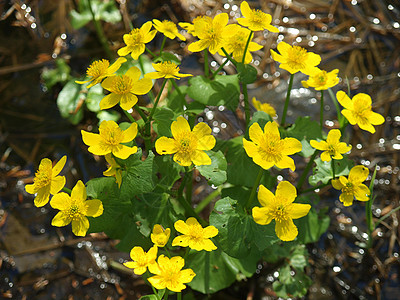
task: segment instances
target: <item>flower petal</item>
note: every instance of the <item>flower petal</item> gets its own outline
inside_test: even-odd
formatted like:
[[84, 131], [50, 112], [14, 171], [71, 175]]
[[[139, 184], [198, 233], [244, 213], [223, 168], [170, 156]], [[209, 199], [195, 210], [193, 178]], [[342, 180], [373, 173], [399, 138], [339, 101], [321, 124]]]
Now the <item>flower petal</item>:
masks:
[[190, 242], [190, 238], [188, 236], [184, 235], [180, 235], [180, 236], [174, 238], [174, 240], [172, 242], [172, 246], [188, 247]]
[[303, 217], [307, 215], [311, 207], [312, 206], [308, 204], [292, 203], [290, 206], [288, 211], [290, 218], [295, 219], [297, 219]]
[[155, 144], [156, 152], [161, 155], [166, 154], [172, 154], [177, 152], [178, 150], [176, 146], [175, 140], [171, 138], [166, 137], [162, 137], [158, 139]]
[[326, 150], [328, 149], [328, 145], [326, 141], [322, 141], [310, 140], [310, 145], [314, 148], [318, 150]]
[[120, 95], [120, 105], [123, 110], [129, 110], [134, 106], [137, 104], [138, 100], [137, 96], [131, 93], [125, 93], [127, 94]]
[[172, 122], [171, 127], [171, 131], [174, 138], [176, 138], [180, 135], [182, 134], [186, 134], [191, 131], [188, 121], [183, 117], [181, 116], [179, 116], [176, 121]]
[[206, 136], [207, 136], [211, 135], [212, 131], [210, 127], [206, 123], [202, 122], [201, 122], [194, 126], [193, 130], [193, 134], [195, 135], [197, 139], [200, 139]]
[[132, 141], [136, 136], [138, 132], [138, 127], [137, 123], [132, 123], [128, 128], [123, 131], [123, 138], [121, 142], [122, 143], [126, 143]]
[[101, 110], [104, 110], [112, 107], [119, 103], [122, 95], [111, 93], [102, 98], [102, 99], [99, 104]]
[[295, 171], [295, 167], [294, 160], [288, 156], [283, 155], [280, 160], [275, 163], [276, 166], [281, 169], [289, 168], [293, 171]]
[[259, 187], [257, 196], [260, 203], [263, 207], [267, 207], [271, 208], [271, 207], [275, 201], [275, 195], [263, 185], [261, 184]]
[[346, 93], [342, 91], [338, 91], [336, 94], [336, 97], [339, 103], [345, 108], [351, 110], [353, 110], [353, 103], [349, 97], [348, 97]]
[[137, 152], [137, 146], [130, 147], [123, 145], [119, 145], [119, 146], [114, 148], [112, 151], [113, 155], [117, 157], [122, 159], [126, 159], [131, 155]]
[[83, 141], [86, 145], [91, 146], [98, 144], [99, 144], [102, 139], [101, 138], [99, 134], [97, 134], [89, 132], [82, 130], [81, 129], [82, 139]]
[[249, 131], [249, 137], [251, 140], [252, 141], [258, 145], [260, 145], [264, 139], [264, 133], [258, 123], [254, 123], [250, 126]]
[[55, 165], [52, 169], [52, 176], [54, 177], [58, 175], [61, 172], [65, 165], [66, 164], [67, 156], [64, 155]]
[[95, 217], [102, 215], [103, 211], [103, 206], [102, 201], [101, 201], [97, 199], [94, 199], [90, 200], [84, 201], [87, 206], [86, 216]]
[[273, 215], [270, 213], [270, 209], [267, 207], [254, 207], [252, 210], [252, 214], [254, 221], [258, 224], [262, 225], [266, 225], [270, 223], [273, 219]]
[[366, 185], [362, 184], [361, 184], [356, 187], [354, 193], [355, 191], [355, 198], [360, 201], [367, 201], [370, 199], [369, 194], [370, 196], [370, 191], [368, 187]]
[[52, 226], [61, 227], [68, 225], [70, 222], [71, 224], [71, 219], [68, 214], [63, 212], [64, 211], [61, 211], [56, 214], [56, 215], [52, 220], [51, 224]]
[[292, 219], [287, 219], [287, 220], [280, 222], [276, 221], [275, 230], [276, 233], [278, 237], [279, 238], [283, 241], [291, 241], [295, 239], [296, 238], [298, 234], [298, 230], [294, 223], [293, 223]]
[[191, 161], [192, 161], [194, 165], [198, 166], [203, 165], [211, 165], [212, 162], [210, 157], [203, 151], [199, 150], [194, 150], [196, 151], [192, 154]]
[[119, 57], [114, 63], [110, 65], [107, 71], [108, 74], [110, 74], [114, 73], [120, 68], [121, 64], [127, 61], [125, 58], [121, 57]]
[[71, 199], [82, 202], [86, 200], [87, 197], [86, 192], [86, 188], [82, 181], [80, 179], [73, 188], [71, 194]]
[[335, 189], [340, 190], [344, 187], [344, 186], [339, 179], [333, 179], [331, 182], [332, 185]]
[[48, 185], [41, 188], [37, 191], [37, 194], [34, 200], [34, 205], [37, 207], [41, 207], [45, 205], [49, 202], [50, 192], [50, 185]]
[[203, 237], [206, 238], [211, 238], [216, 236], [217, 234], [218, 236], [218, 229], [215, 227], [211, 225], [212, 226], [208, 226], [203, 229]]
[[216, 141], [216, 140], [214, 136], [210, 135], [206, 136], [204, 136], [197, 141], [197, 149], [200, 150], [210, 150], [215, 147]]
[[55, 176], [51, 181], [50, 189], [50, 193], [53, 195], [57, 194], [61, 189], [65, 186], [66, 180], [64, 176]]
[[281, 141], [283, 141], [283, 145], [281, 151], [282, 154], [286, 155], [290, 155], [301, 151], [302, 149], [302, 145], [300, 141], [295, 138], [291, 138], [287, 137], [289, 138], [285, 138]]
[[[328, 151], [325, 151], [321, 153], [320, 157], [322, 161], [326, 162], [330, 162], [331, 160], [331, 156]], [[334, 158], [337, 159], [339, 158]]]
[[366, 180], [368, 176], [369, 172], [368, 168], [362, 165], [357, 165], [351, 169], [349, 173], [348, 180], [353, 183], [360, 183]]
[[77, 236], [85, 236], [89, 228], [90, 224], [87, 218], [86, 217], [82, 217], [77, 220], [72, 220], [72, 232]]
[[55, 209], [61, 210], [61, 211], [69, 209], [71, 204], [71, 200], [70, 196], [66, 193], [62, 192], [63, 193], [59, 193], [53, 196], [50, 202], [51, 207]]
[[149, 78], [143, 78], [136, 82], [131, 91], [133, 93], [137, 95], [143, 95], [148, 93], [151, 89], [153, 85], [153, 83], [151, 79]]
[[276, 199], [285, 199], [285, 203], [283, 204], [288, 204], [293, 202], [297, 196], [297, 192], [296, 187], [292, 185], [289, 181], [281, 181], [278, 185], [276, 189], [275, 196], [276, 194]]
[[129, 77], [133, 82], [138, 82], [141, 75], [141, 71], [137, 67], [133, 66], [126, 71], [125, 75]]

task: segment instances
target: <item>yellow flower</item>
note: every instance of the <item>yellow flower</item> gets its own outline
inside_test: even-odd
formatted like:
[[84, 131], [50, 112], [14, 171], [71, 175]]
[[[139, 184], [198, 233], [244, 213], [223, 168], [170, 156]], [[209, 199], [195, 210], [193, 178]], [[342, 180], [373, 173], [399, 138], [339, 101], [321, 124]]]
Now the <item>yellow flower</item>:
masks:
[[359, 124], [357, 125], [362, 129], [368, 131], [371, 133], [375, 133], [375, 129], [372, 125], [378, 125], [383, 124], [385, 120], [383, 116], [378, 113], [373, 112], [371, 108], [372, 101], [370, 96], [366, 94], [362, 93], [357, 94], [351, 99], [342, 91], [338, 91], [336, 95], [337, 99], [341, 105], [345, 108], [341, 111], [351, 125]]
[[187, 120], [181, 116], [171, 124], [171, 131], [174, 138], [161, 137], [156, 141], [155, 146], [157, 153], [162, 154], [175, 154], [173, 158], [177, 163], [183, 166], [189, 166], [193, 163], [195, 165], [211, 165], [211, 158], [203, 151], [210, 150], [215, 146], [216, 140], [211, 134], [211, 128], [205, 123], [199, 123], [194, 127], [192, 132]]
[[126, 60], [127, 59], [119, 57], [110, 67], [109, 62], [109, 61], [105, 59], [94, 61], [88, 68], [86, 72], [89, 79], [85, 81], [74, 81], [79, 84], [83, 84], [88, 82], [92, 82], [86, 87], [89, 88], [95, 85], [100, 82], [105, 78], [108, 77], [114, 76], [117, 74], [114, 74], [120, 67], [122, 63], [126, 62]]
[[185, 221], [180, 220], [176, 221], [174, 225], [175, 229], [179, 232], [183, 234], [175, 238], [172, 243], [172, 246], [188, 247], [195, 250], [199, 251], [203, 250], [210, 251], [218, 249], [210, 239], [218, 234], [218, 229], [213, 226], [208, 226], [205, 228], [202, 227], [195, 218], [191, 217]]
[[229, 18], [226, 13], [222, 13], [215, 16], [213, 20], [209, 17], [197, 18], [193, 21], [195, 34], [199, 39], [199, 41], [192, 43], [188, 46], [188, 50], [192, 52], [198, 52], [208, 48], [211, 53], [214, 54], [221, 49], [224, 45], [225, 40], [227, 36], [227, 31], [231, 25], [227, 25]]
[[361, 183], [367, 179], [369, 172], [367, 168], [361, 165], [359, 165], [354, 167], [350, 170], [348, 178], [341, 176], [337, 179], [332, 180], [332, 185], [335, 189], [343, 191], [339, 198], [339, 199], [343, 204], [345, 206], [349, 206], [353, 204], [354, 197], [355, 198], [360, 201], [368, 201], [369, 199], [370, 191], [368, 187]]
[[153, 264], [149, 266], [149, 271], [156, 275], [149, 278], [148, 279], [152, 286], [159, 290], [167, 288], [169, 290], [175, 292], [180, 292], [186, 288], [185, 283], [190, 283], [196, 274], [195, 274], [192, 269], [187, 269], [181, 270], [184, 266], [184, 260], [182, 257], [178, 256], [173, 257], [170, 259], [164, 255], [160, 255], [157, 261], [157, 264]]
[[149, 21], [143, 24], [141, 28], [136, 28], [132, 29], [130, 33], [123, 35], [123, 39], [126, 45], [125, 47], [120, 48], [117, 52], [119, 56], [125, 56], [130, 53], [133, 59], [137, 60], [140, 55], [145, 52], [145, 44], [153, 40], [153, 39], [156, 34], [157, 30], [151, 30], [153, 22]]
[[315, 67], [309, 75], [309, 79], [306, 81], [302, 81], [303, 86], [307, 88], [312, 87], [316, 89], [314, 90], [326, 90], [338, 84], [339, 82], [339, 78], [337, 77], [339, 70], [337, 69], [332, 70], [331, 72], [327, 72], [316, 67]]
[[262, 207], [254, 207], [252, 213], [255, 223], [262, 225], [268, 225], [274, 218], [275, 222], [275, 231], [278, 237], [283, 241], [292, 241], [298, 236], [298, 230], [292, 219], [297, 219], [307, 215], [311, 207], [309, 204], [305, 204], [293, 203], [297, 195], [296, 189], [289, 181], [282, 181], [278, 184], [275, 195], [262, 185], [259, 186], [258, 199]]
[[122, 170], [121, 166], [117, 163], [110, 153], [105, 155], [105, 158], [108, 164], [109, 164], [109, 168], [105, 171], [104, 170], [103, 175], [108, 177], [111, 176], [115, 177], [118, 185], [118, 187], [120, 187], [122, 182]]
[[166, 61], [167, 62], [156, 63], [158, 64], [153, 63], [152, 65], [156, 72], [152, 72], [145, 74], [145, 78], [155, 79], [162, 78], [170, 78], [179, 79], [183, 77], [194, 76], [191, 74], [183, 74], [179, 73], [180, 69], [174, 62]]
[[153, 23], [156, 30], [159, 32], [163, 33], [164, 35], [170, 39], [175, 39], [173, 38], [178, 37], [180, 40], [185, 41], [186, 39], [183, 35], [179, 33], [176, 24], [171, 21], [167, 20], [163, 20], [162, 22], [156, 19], [153, 19]]
[[315, 140], [310, 140], [310, 145], [315, 149], [324, 151], [321, 155], [321, 160], [327, 162], [331, 161], [331, 157], [333, 159], [339, 160], [343, 158], [342, 154], [343, 154], [351, 150], [352, 146], [348, 145], [344, 142], [339, 142], [340, 136], [341, 138], [341, 133], [339, 129], [333, 129], [329, 131], [326, 141], [321, 141], [319, 142]]
[[143, 95], [149, 92], [153, 85], [152, 81], [148, 78], [144, 78], [140, 79], [141, 74], [140, 70], [136, 67], [132, 67], [123, 75], [112, 77], [106, 78], [102, 84], [103, 88], [111, 92], [100, 101], [100, 109], [107, 109], [112, 107], [119, 103], [122, 109], [126, 110], [130, 109], [137, 103], [138, 99], [136, 95]]
[[64, 192], [54, 195], [50, 202], [52, 208], [60, 210], [53, 219], [51, 224], [54, 226], [61, 227], [72, 223], [72, 231], [77, 236], [85, 236], [90, 224], [86, 216], [93, 217], [97, 217], [103, 214], [103, 206], [101, 201], [97, 199], [87, 200], [86, 189], [82, 181], [79, 180], [73, 189], [72, 188], [71, 196]]
[[148, 267], [150, 269], [151, 264], [152, 265], [156, 265], [156, 261], [158, 249], [155, 245], [148, 250], [147, 254], [141, 247], [135, 246], [137, 247], [132, 248], [130, 252], [130, 256], [132, 260], [133, 261], [126, 262], [123, 264], [127, 267], [133, 269], [134, 273], [137, 275], [141, 275], [145, 273]]
[[[235, 24], [233, 24], [228, 27], [226, 35], [227, 36], [226, 40], [223, 45], [224, 49], [229, 53], [232, 53], [235, 60], [241, 62], [243, 57], [245, 48], [246, 46], [250, 31]], [[247, 49], [244, 63], [247, 64], [252, 61], [252, 56], [250, 52], [252, 52], [262, 49], [260, 48], [264, 47], [254, 42], [250, 41]], [[219, 54], [224, 55], [223, 52]]]
[[312, 52], [307, 52], [307, 50], [299, 46], [291, 46], [284, 42], [280, 42], [277, 47], [279, 54], [271, 49], [271, 55], [274, 60], [280, 63], [280, 68], [287, 70], [289, 73], [294, 74], [299, 71], [307, 75], [313, 71], [313, 67], [317, 66], [321, 60], [320, 56]]
[[258, 102], [254, 96], [252, 99], [252, 101], [253, 105], [257, 111], [263, 111], [272, 117], [275, 117], [276, 115], [276, 111], [274, 107], [267, 103], [261, 103], [259, 100]]
[[129, 147], [121, 143], [127, 143], [131, 141], [136, 137], [137, 133], [137, 124], [133, 123], [125, 130], [121, 130], [117, 123], [113, 121], [109, 121], [103, 120], [99, 127], [99, 134], [88, 132], [81, 130], [82, 138], [84, 143], [89, 146], [88, 151], [96, 155], [105, 155], [111, 153], [115, 156], [122, 159], [126, 159], [132, 154], [137, 152], [137, 146]]
[[252, 158], [254, 162], [263, 168], [268, 169], [275, 165], [280, 169], [289, 168], [293, 171], [295, 170], [295, 165], [293, 159], [288, 156], [301, 151], [302, 150], [302, 146], [301, 142], [294, 138], [287, 138], [281, 139], [277, 124], [274, 122], [267, 122], [264, 128], [264, 133], [258, 123], [252, 124], [249, 129], [249, 136], [252, 141], [248, 141], [243, 137], [243, 146], [248, 156]]
[[251, 9], [249, 5], [246, 1], [243, 1], [240, 6], [241, 12], [244, 18], [237, 18], [238, 23], [243, 26], [248, 28], [253, 31], [260, 31], [266, 29], [272, 32], [278, 33], [279, 31], [277, 28], [271, 25], [272, 17], [270, 14], [267, 14], [259, 10]]
[[26, 185], [25, 188], [26, 192], [30, 194], [36, 194], [34, 201], [35, 207], [41, 207], [48, 203], [50, 194], [55, 195], [65, 186], [66, 180], [64, 176], [58, 176], [64, 166], [66, 162], [66, 156], [63, 156], [57, 163], [54, 168], [50, 159], [46, 158], [42, 159], [39, 165], [39, 167], [35, 175], [33, 184]]
[[[179, 22], [178, 25], [184, 29], [187, 30], [187, 33], [193, 35], [191, 36], [196, 36], [194, 29], [194, 24], [186, 22]], [[201, 16], [197, 17], [196, 18], [196, 19], [199, 18], [203, 17]]]
[[156, 224], [155, 226], [154, 224], [153, 230], [151, 234], [151, 241], [158, 247], [164, 247], [168, 241], [170, 236], [170, 232], [171, 232], [170, 228], [168, 228], [164, 230], [162, 226], [158, 224]]

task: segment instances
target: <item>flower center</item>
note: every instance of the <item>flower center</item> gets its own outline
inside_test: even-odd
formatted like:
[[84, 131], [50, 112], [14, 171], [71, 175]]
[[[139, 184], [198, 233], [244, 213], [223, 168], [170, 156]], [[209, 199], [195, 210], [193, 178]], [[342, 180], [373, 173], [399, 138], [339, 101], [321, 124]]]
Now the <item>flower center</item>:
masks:
[[262, 144], [264, 145], [260, 145], [259, 150], [260, 154], [264, 160], [277, 162], [281, 160], [282, 154], [281, 155], [282, 147], [282, 142], [279, 137], [275, 136], [267, 135], [265, 143]]
[[123, 136], [123, 132], [118, 128], [112, 129], [114, 128], [104, 128], [101, 133], [100, 135], [104, 138], [106, 144], [108, 144], [114, 146], [118, 145], [121, 143]]
[[305, 67], [305, 62], [307, 54], [307, 50], [299, 46], [293, 46], [288, 52], [288, 59], [287, 63], [293, 68], [300, 69], [304, 69]]
[[68, 214], [69, 218], [71, 218], [73, 220], [79, 220], [81, 217], [82, 213], [81, 213], [78, 205], [74, 204], [72, 204], [69, 209]]
[[191, 138], [190, 133], [187, 133], [179, 139], [178, 145], [179, 149], [179, 152], [186, 154], [190, 154], [192, 152], [197, 148], [197, 144], [195, 140]]
[[177, 28], [175, 24], [172, 22], [167, 20], [163, 20], [165, 21], [162, 21], [162, 23], [164, 31], [174, 34], [176, 31], [177, 33]]
[[257, 25], [261, 26], [265, 17], [265, 13], [260, 10], [252, 10], [253, 14], [252, 15], [251, 21], [256, 25]]
[[323, 71], [317, 75], [316, 78], [317, 83], [321, 86], [325, 85], [327, 81], [326, 71]]
[[93, 77], [98, 77], [104, 74], [109, 66], [109, 61], [105, 59], [101, 59], [103, 60], [94, 61], [88, 68], [87, 71], [87, 75]]
[[347, 182], [342, 191], [343, 193], [354, 194], [354, 186], [351, 182]]
[[51, 184], [52, 172], [51, 168], [46, 168], [41, 170], [40, 169], [35, 173], [34, 184], [37, 188], [41, 188]]
[[127, 41], [126, 41], [128, 46], [136, 46], [143, 43], [142, 40], [142, 36], [139, 28], [135, 28], [131, 30], [131, 31], [127, 37]]
[[112, 86], [110, 90], [112, 93], [119, 94], [125, 94], [129, 93], [132, 89], [133, 85], [133, 80], [129, 77], [125, 75], [119, 75], [121, 76], [116, 76], [113, 82], [112, 81]]
[[277, 206], [274, 211], [273, 214], [274, 219], [278, 222], [280, 222], [284, 221], [288, 219], [288, 214], [284, 206], [282, 204], [278, 206]]
[[176, 64], [166, 61], [168, 62], [163, 62], [161, 65], [161, 70], [163, 74], [169, 75], [173, 75], [175, 73], [179, 72], [180, 68], [176, 66]]

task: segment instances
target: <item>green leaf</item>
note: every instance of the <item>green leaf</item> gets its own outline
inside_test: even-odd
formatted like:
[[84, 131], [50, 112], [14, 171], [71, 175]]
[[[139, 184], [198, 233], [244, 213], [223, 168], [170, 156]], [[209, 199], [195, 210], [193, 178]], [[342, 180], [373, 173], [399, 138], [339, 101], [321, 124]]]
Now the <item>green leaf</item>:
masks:
[[[83, 27], [92, 20], [92, 16], [89, 10], [85, 11], [84, 11], [80, 13], [74, 10], [71, 10], [70, 13], [70, 20], [71, 24], [74, 29], [79, 29]], [[85, 1], [81, 1], [79, 2], [83, 2]]]
[[154, 63], [163, 62], [169, 61], [175, 63], [176, 65], [180, 65], [181, 63], [180, 59], [175, 55], [172, 53], [163, 51], [160, 57], [158, 57], [154, 59]]
[[122, 19], [121, 14], [114, 1], [102, 1], [98, 3], [97, 2], [92, 0], [95, 5], [94, 10], [98, 12], [97, 13], [99, 19], [109, 23], [113, 23], [114, 24], [120, 22]]
[[301, 142], [303, 147], [301, 152], [299, 154], [305, 157], [309, 157], [314, 153], [315, 149], [310, 146], [309, 141], [311, 140], [322, 139], [320, 124], [317, 122], [312, 120], [308, 117], [298, 117], [293, 125], [286, 130], [287, 131], [281, 130], [284, 136], [293, 137], [297, 139]]
[[149, 151], [148, 157], [143, 161], [141, 160], [142, 156], [142, 152], [140, 148], [139, 148], [137, 153], [132, 155], [121, 163], [125, 165], [127, 170], [122, 176], [121, 193], [121, 197], [125, 197], [129, 199], [136, 195], [147, 193], [153, 190], [156, 184], [156, 178], [157, 166], [154, 161], [154, 156], [153, 152]]
[[190, 78], [189, 81], [188, 95], [194, 100], [206, 105], [211, 106], [215, 106], [224, 105], [229, 109], [233, 111], [237, 108], [239, 101], [240, 90], [238, 76], [236, 75], [227, 75], [223, 76], [219, 75], [216, 75], [214, 80], [212, 80], [203, 76], [198, 76]]
[[[252, 160], [246, 153], [243, 147], [243, 136], [239, 136], [228, 140], [218, 140], [217, 138], [217, 143], [213, 150], [216, 151], [221, 150], [224, 154], [226, 158], [228, 164], [227, 169], [227, 181], [231, 184], [240, 186], [253, 187], [260, 169], [260, 166], [256, 165]], [[270, 176], [267, 172], [264, 172], [264, 175], [260, 183], [268, 188], [272, 188], [272, 187], [276, 181], [275, 177]]]
[[328, 228], [330, 223], [330, 219], [328, 214], [326, 210], [322, 210], [318, 212], [316, 210], [313, 206], [305, 217], [295, 220], [295, 224], [297, 225], [299, 233], [297, 239], [300, 242], [305, 243], [310, 243], [317, 242], [320, 238], [323, 233], [325, 233]]
[[237, 67], [239, 81], [243, 83], [244, 84], [249, 84], [254, 83], [257, 79], [257, 70], [252, 66], [248, 64], [238, 63], [236, 67]]
[[252, 255], [241, 260], [231, 257], [218, 248], [218, 249], [211, 252], [201, 251], [200, 252], [192, 250], [189, 254], [186, 261], [185, 267], [191, 268], [196, 274], [193, 280], [188, 285], [193, 289], [205, 294], [210, 293], [214, 293], [231, 285], [236, 279], [239, 274], [249, 277], [255, 272], [258, 259], [257, 255]]
[[209, 183], [218, 186], [222, 184], [226, 181], [227, 177], [226, 172], [227, 167], [227, 163], [225, 157], [221, 151], [216, 152], [212, 151], [206, 151], [207, 155], [211, 158], [211, 165], [203, 165], [195, 167], [199, 170], [201, 175], [205, 177]]
[[100, 101], [103, 99], [104, 95], [102, 86], [100, 84], [96, 84], [88, 90], [85, 103], [88, 109], [93, 112], [97, 112], [101, 111], [100, 108]]
[[292, 276], [290, 267], [287, 263], [278, 270], [279, 274], [279, 281], [275, 281], [273, 284], [273, 288], [278, 297], [286, 298], [291, 297], [300, 297], [304, 296], [307, 292], [313, 281], [302, 271], [297, 270], [297, 272]]
[[60, 92], [57, 98], [57, 105], [60, 111], [62, 117], [68, 119], [72, 124], [76, 125], [82, 120], [83, 116], [83, 111], [81, 107], [85, 99], [85, 95], [82, 93], [80, 93], [82, 86], [78, 84], [73, 80], [69, 80], [64, 87]]
[[153, 117], [154, 121], [152, 125], [154, 130], [157, 134], [159, 136], [171, 136], [171, 125], [173, 121], [174, 121], [176, 117], [174, 111], [167, 107], [157, 107]]
[[210, 225], [215, 226], [219, 231], [219, 235], [215, 238], [222, 250], [232, 257], [240, 258], [248, 256], [250, 252], [255, 246], [261, 251], [263, 250], [279, 239], [275, 236], [274, 226], [271, 224], [263, 226], [255, 223], [251, 215], [247, 214], [237, 201], [227, 197], [216, 202], [215, 207], [210, 216]]
[[[331, 162], [324, 162], [319, 158], [315, 160], [316, 165], [313, 170], [313, 174], [309, 178], [309, 182], [312, 186], [316, 186], [320, 180], [323, 184], [327, 184], [333, 176]], [[342, 157], [344, 158], [340, 160], [334, 160], [335, 166], [335, 175], [336, 177], [340, 176], [344, 176], [348, 175], [350, 170], [354, 166], [354, 162], [346, 157]]]
[[175, 114], [182, 115], [184, 112], [184, 107], [186, 104], [185, 96], [187, 91], [188, 86], [184, 85], [179, 87], [180, 92], [179, 94], [177, 90], [172, 91], [172, 93], [169, 93], [167, 99], [167, 107], [172, 110]]
[[96, 116], [99, 120], [99, 125], [103, 120], [107, 120], [107, 121], [111, 120], [116, 122], [120, 119], [121, 115], [116, 111], [112, 110], [101, 110], [103, 111], [99, 111]]
[[59, 58], [58, 57], [55, 61], [55, 67], [56, 68], [52, 69], [45, 68], [42, 73], [41, 78], [43, 79], [46, 86], [49, 89], [58, 83], [64, 83], [68, 80], [70, 79], [70, 70], [71, 70], [69, 66], [66, 62], [65, 59]]
[[158, 181], [157, 179], [157, 184], [163, 186], [165, 190], [169, 190], [173, 186], [175, 182], [181, 178], [180, 172], [184, 172], [184, 168], [175, 162], [173, 160], [171, 155], [161, 155], [159, 156], [155, 156], [154, 160], [157, 165], [158, 172], [157, 175]]

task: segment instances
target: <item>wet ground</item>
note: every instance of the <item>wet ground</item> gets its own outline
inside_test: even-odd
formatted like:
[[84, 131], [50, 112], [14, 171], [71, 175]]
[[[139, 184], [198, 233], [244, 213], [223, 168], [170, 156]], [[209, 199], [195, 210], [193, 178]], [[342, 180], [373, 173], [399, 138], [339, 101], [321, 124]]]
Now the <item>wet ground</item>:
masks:
[[[62, 58], [71, 68], [70, 76], [80, 76], [91, 59], [107, 57], [91, 24], [75, 31], [69, 22], [69, 10], [77, 9], [75, 1], [28, 1], [8, 1], [0, 4], [0, 93], [0, 297], [12, 299], [135, 299], [152, 291], [143, 281], [120, 266], [129, 254], [118, 252], [114, 246], [116, 242], [99, 233], [81, 239], [72, 235], [69, 228], [56, 228], [49, 225], [55, 212], [46, 207], [39, 209], [33, 206], [33, 198], [24, 191], [25, 184], [30, 183], [38, 163], [44, 156], [55, 160], [67, 154], [69, 160], [65, 170], [67, 182], [86, 181], [93, 177], [101, 176], [105, 166], [104, 161], [96, 159], [88, 153], [80, 138], [79, 130], [97, 123], [94, 112], [85, 110], [81, 123], [73, 125], [59, 115], [56, 99], [65, 81], [62, 72], [51, 88], [45, 85], [44, 72], [56, 68], [56, 58]], [[373, 233], [373, 246], [368, 251], [364, 205], [360, 204], [345, 208], [337, 201], [338, 193], [328, 187], [318, 192], [324, 197], [319, 205], [329, 207], [330, 226], [319, 242], [307, 245], [309, 256], [307, 271], [313, 282], [305, 299], [397, 299], [400, 294], [399, 269], [399, 213], [391, 211], [399, 206], [400, 88], [400, 7], [397, 1], [347, 0], [320, 1], [312, 0], [297, 2], [272, 0], [267, 3], [249, 2], [271, 14], [280, 30], [280, 35], [260, 34], [256, 39], [266, 47], [255, 56], [254, 64], [259, 72], [259, 80], [250, 87], [250, 96], [274, 104], [279, 114], [281, 110], [287, 83], [287, 74], [276, 67], [268, 54], [270, 48], [275, 48], [277, 40], [293, 41], [321, 55], [325, 69], [339, 68], [342, 81], [337, 89], [347, 89], [347, 79], [353, 92], [365, 92], [371, 95], [375, 109], [385, 116], [386, 121], [373, 136], [355, 128], [348, 129], [353, 147], [351, 158], [373, 170], [378, 165], [377, 177], [374, 183], [376, 196], [373, 208], [374, 220], [383, 219]], [[240, 3], [235, 1], [181, 1], [168, 2], [146, 1], [121, 1], [115, 2], [123, 17], [118, 24], [103, 23], [106, 35], [114, 51], [120, 47], [122, 34], [129, 30], [129, 17], [136, 26], [155, 17], [190, 22], [196, 15], [213, 14], [223, 10], [235, 18]], [[214, 295], [212, 299], [275, 299], [272, 284], [276, 279], [276, 264], [260, 263], [258, 273], [246, 281], [237, 282], [233, 286]], [[237, 111], [237, 117], [216, 107], [200, 116], [212, 126], [214, 134], [221, 138], [229, 138], [242, 133], [244, 121], [243, 111]], [[297, 77], [287, 121], [291, 122], [305, 112], [318, 120], [319, 94], [309, 94], [300, 84], [301, 77]], [[183, 63], [183, 67], [188, 73], [198, 74], [202, 58], [191, 54]], [[334, 107], [328, 95], [325, 110], [326, 128], [336, 127]], [[201, 181], [195, 184], [194, 189], [200, 197], [211, 189]], [[185, 45], [171, 44], [166, 48], [187, 56]], [[216, 68], [222, 59], [216, 55], [210, 62]], [[162, 41], [157, 39], [150, 47], [158, 47]], [[234, 70], [228, 65], [224, 70], [229, 74]], [[201, 295], [193, 294], [196, 299], [202, 299]]]

